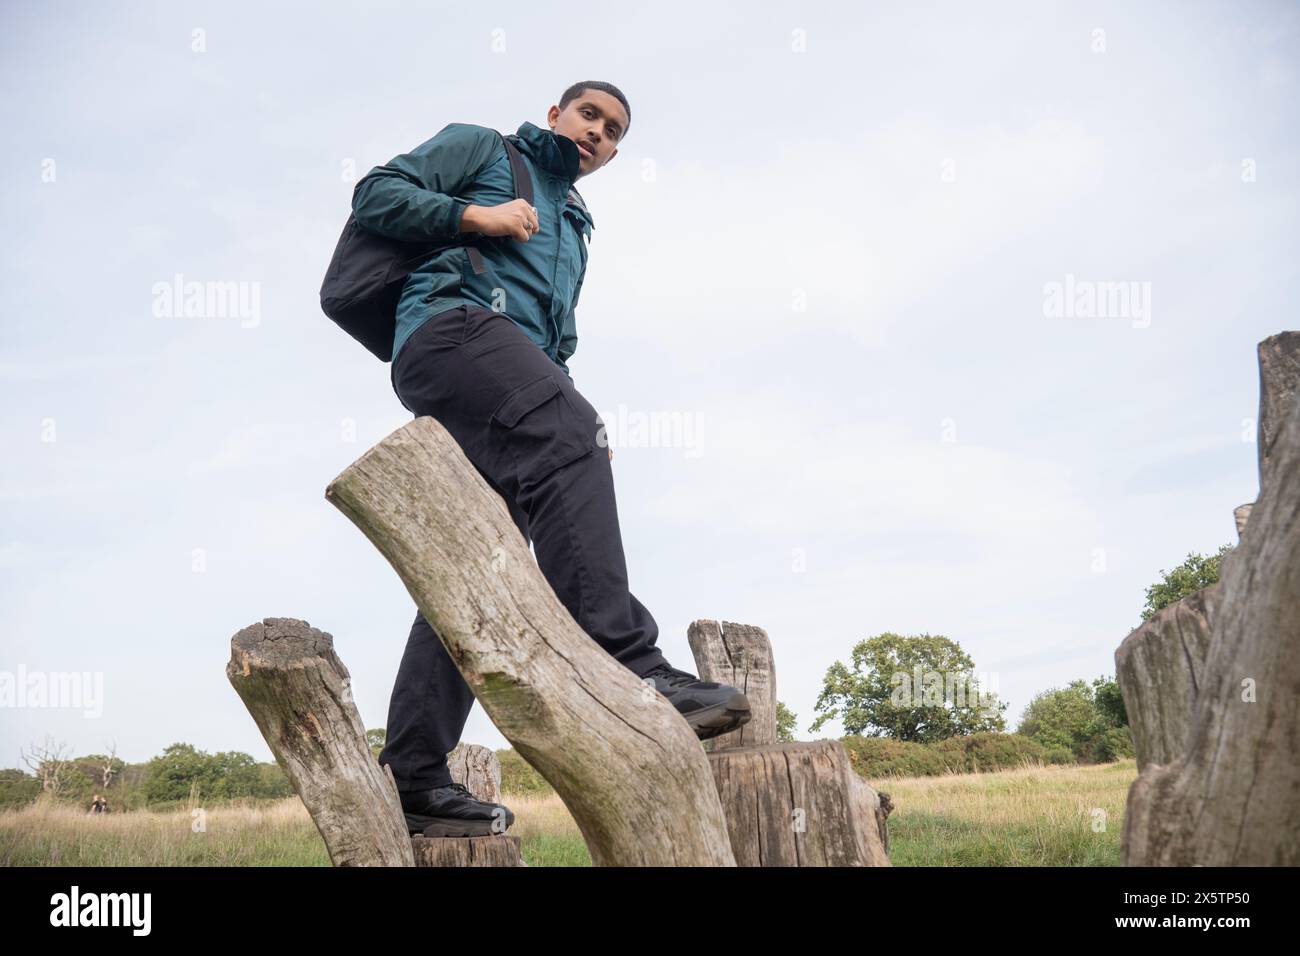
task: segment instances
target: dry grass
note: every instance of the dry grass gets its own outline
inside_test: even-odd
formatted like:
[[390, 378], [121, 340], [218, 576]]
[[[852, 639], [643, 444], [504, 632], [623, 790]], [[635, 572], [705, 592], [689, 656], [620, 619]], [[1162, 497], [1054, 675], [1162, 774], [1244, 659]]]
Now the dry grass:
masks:
[[[1045, 766], [989, 773], [871, 780], [876, 789], [889, 793], [895, 807], [890, 819], [891, 853], [894, 865], [1074, 866], [1118, 864], [1120, 831], [1128, 788], [1137, 773], [1132, 759], [1098, 766]], [[322, 841], [304, 806], [297, 797], [259, 806], [220, 805], [200, 813], [135, 811], [89, 816], [82, 811], [42, 802], [20, 810], [0, 811], [0, 865], [149, 866], [328, 866], [329, 860]], [[544, 796], [510, 795], [505, 801], [517, 816], [510, 833], [521, 837], [524, 857], [530, 866], [590, 866], [590, 857], [576, 825], [557, 795]]]
[[43, 800], [23, 809], [0, 811], [0, 865], [63, 865], [80, 866], [329, 865], [324, 845], [304, 806], [296, 797], [259, 806], [221, 805], [193, 811], [131, 811], [89, 815], [83, 810], [53, 804]]
[[1138, 774], [1132, 758], [1108, 764], [1036, 766], [996, 772], [872, 780], [874, 788], [889, 793], [896, 808], [890, 817], [891, 855], [894, 865], [1069, 866], [1119, 865], [1123, 817], [1129, 787]]

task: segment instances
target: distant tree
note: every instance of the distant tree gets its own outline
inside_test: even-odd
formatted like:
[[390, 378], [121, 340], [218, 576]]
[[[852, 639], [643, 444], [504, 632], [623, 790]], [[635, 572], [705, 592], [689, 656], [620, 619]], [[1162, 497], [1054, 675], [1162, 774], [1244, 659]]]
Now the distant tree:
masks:
[[1074, 680], [1064, 688], [1053, 689], [1036, 695], [1027, 707], [1016, 732], [1032, 739], [1050, 750], [1068, 750], [1077, 760], [1085, 762], [1107, 762], [1133, 754], [1131, 733], [1126, 724], [1118, 722], [1121, 717], [1125, 720], [1121, 697], [1117, 711], [1110, 679], [1100, 677], [1090, 685], [1085, 680]]
[[251, 755], [240, 752], [220, 752], [208, 758], [208, 768], [205, 776], [212, 788], [203, 794], [204, 798], [226, 799], [258, 796], [257, 792], [260, 776], [257, 763]]
[[0, 808], [16, 808], [27, 805], [37, 798], [43, 790], [39, 779], [16, 768], [0, 769]]
[[147, 803], [195, 800], [201, 802], [242, 798], [263, 798], [292, 795], [292, 788], [278, 763], [262, 764], [246, 753], [234, 751], [208, 754], [186, 743], [175, 743], [166, 748], [163, 755], [154, 758], [145, 765], [143, 788]]
[[293, 796], [294, 792], [292, 785], [284, 771], [278, 762], [257, 764], [258, 776], [257, 797], [272, 799]]
[[377, 759], [382, 751], [386, 741], [386, 728], [374, 728], [366, 730], [366, 739], [373, 756]]
[[100, 783], [101, 789], [108, 789], [116, 775], [126, 764], [117, 757], [117, 746], [115, 742], [108, 746], [107, 753], [103, 755], [93, 755], [97, 758], [96, 765], [100, 774]]
[[1102, 676], [1093, 680], [1094, 698], [1094, 704], [1098, 712], [1110, 721], [1116, 727], [1129, 726], [1122, 694], [1120, 687], [1115, 679]]
[[42, 792], [56, 798], [70, 787], [75, 785], [76, 769], [69, 756], [67, 743], [56, 743], [52, 737], [47, 736], [42, 744], [33, 746], [27, 751], [20, 750], [20, 757], [40, 782]]
[[162, 755], [150, 760], [146, 766], [145, 793], [149, 803], [187, 800], [196, 787], [201, 799], [211, 795], [216, 786], [212, 776], [213, 766], [207, 754], [188, 744], [179, 742], [166, 747]]
[[846, 735], [889, 738], [926, 743], [984, 731], [1003, 731], [1006, 723], [1001, 715], [1008, 705], [997, 700], [996, 695], [982, 690], [975, 676], [973, 662], [957, 643], [940, 635], [904, 636], [888, 632], [859, 642], [852, 650], [851, 668], [837, 661], [827, 671], [815, 709], [822, 713], [808, 730], [816, 732], [826, 720], [839, 716]]
[[1169, 572], [1161, 571], [1162, 579], [1146, 589], [1146, 604], [1142, 611], [1142, 619], [1146, 620], [1162, 609], [1195, 592], [1216, 583], [1219, 579], [1221, 557], [1234, 547], [1230, 544], [1224, 544], [1214, 555], [1204, 556], [1197, 553], [1190, 553], [1184, 562]]
[[793, 742], [797, 739], [794, 734], [797, 723], [797, 714], [786, 707], [779, 699], [776, 704], [776, 729], [778, 742]]
[[107, 754], [89, 754], [71, 759], [70, 763], [74, 771], [60, 796], [79, 801], [87, 801], [96, 793], [107, 796], [116, 792], [115, 781], [118, 775], [127, 764], [116, 756], [116, 744], [109, 744]]

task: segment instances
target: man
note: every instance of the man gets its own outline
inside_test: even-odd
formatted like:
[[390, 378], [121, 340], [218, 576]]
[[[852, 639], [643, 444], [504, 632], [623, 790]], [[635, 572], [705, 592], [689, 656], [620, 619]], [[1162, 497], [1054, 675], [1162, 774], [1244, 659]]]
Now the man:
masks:
[[[601, 424], [593, 406], [573, 387], [567, 363], [576, 348], [575, 308], [585, 275], [593, 219], [573, 183], [613, 160], [630, 124], [630, 108], [622, 92], [606, 82], [588, 81], [571, 86], [547, 113], [548, 130], [525, 121], [512, 138], [531, 178], [533, 203], [517, 197], [508, 153], [495, 130], [454, 122], [413, 151], [372, 170], [354, 189], [353, 212], [360, 227], [398, 240], [444, 242], [463, 233], [474, 243], [442, 249], [410, 274], [399, 300], [391, 375], [395, 393], [413, 415], [432, 415], [447, 429], [490, 486], [500, 494], [558, 598], [592, 640], [674, 703], [702, 740], [733, 730], [750, 719], [749, 702], [737, 688], [706, 681], [669, 665], [657, 647], [657, 621], [629, 590], [610, 461], [598, 436]], [[386, 744], [378, 759], [393, 772], [412, 834], [464, 836], [501, 832], [514, 821], [508, 807], [478, 800], [450, 776], [445, 757], [458, 741], [475, 698], [435, 631], [417, 609], [390, 702]]]

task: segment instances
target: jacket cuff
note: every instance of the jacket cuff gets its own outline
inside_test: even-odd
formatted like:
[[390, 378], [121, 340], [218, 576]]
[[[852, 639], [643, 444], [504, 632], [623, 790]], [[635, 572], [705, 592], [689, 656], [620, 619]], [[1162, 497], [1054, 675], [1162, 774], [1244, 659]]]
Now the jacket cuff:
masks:
[[453, 205], [450, 211], [450, 230], [453, 236], [459, 235], [461, 231], [460, 229], [466, 208], [472, 204], [470, 201], [457, 196], [453, 196]]

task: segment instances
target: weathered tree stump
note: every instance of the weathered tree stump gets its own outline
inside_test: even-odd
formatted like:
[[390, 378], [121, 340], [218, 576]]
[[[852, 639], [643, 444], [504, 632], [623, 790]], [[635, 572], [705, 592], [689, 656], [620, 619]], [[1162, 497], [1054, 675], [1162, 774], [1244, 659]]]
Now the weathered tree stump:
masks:
[[447, 756], [447, 765], [453, 781], [461, 783], [469, 789], [477, 799], [489, 802], [500, 802], [502, 798], [500, 761], [491, 749], [481, 745], [461, 742]]
[[[1166, 764], [1182, 753], [1191, 725], [1198, 685], [1197, 675], [1202, 669], [1211, 642], [1213, 622], [1222, 588], [1214, 584], [1161, 610], [1133, 631], [1115, 653], [1117, 675], [1128, 714], [1139, 772], [1149, 764]], [[1285, 332], [1266, 338], [1257, 347], [1260, 387], [1259, 413], [1257, 424], [1257, 452], [1261, 489], [1272, 469], [1272, 458], [1279, 431], [1279, 421], [1296, 402], [1300, 385], [1300, 332]], [[1239, 539], [1243, 537], [1254, 506], [1252, 502], [1234, 508], [1234, 520]]]
[[1261, 341], [1257, 347], [1260, 388], [1257, 446], [1260, 490], [1269, 485], [1275, 459], [1275, 447], [1300, 393], [1300, 331], [1284, 331]]
[[853, 768], [848, 753], [839, 742], [781, 743], [777, 741], [775, 664], [770, 638], [762, 627], [701, 618], [688, 627], [688, 640], [701, 678], [730, 684], [744, 691], [751, 705], [753, 719], [735, 731], [704, 742], [727, 821], [732, 848], [739, 866], [889, 866], [886, 818], [892, 806], [887, 794], [878, 794]]
[[[1300, 864], [1300, 480], [1300, 404], [1294, 392], [1284, 411], [1261, 400], [1261, 491], [1238, 545], [1221, 559], [1218, 604], [1212, 615], [1212, 635], [1198, 682], [1198, 691], [1184, 750], [1167, 764], [1149, 764], [1130, 788], [1122, 842], [1125, 865], [1223, 866]], [[1268, 351], [1261, 345], [1261, 372]], [[1276, 430], [1271, 440], [1263, 432]]]
[[671, 704], [593, 642], [560, 603], [529, 552], [502, 499], [487, 484], [443, 426], [430, 416], [419, 416], [390, 435], [347, 468], [327, 489], [325, 496], [356, 524], [393, 566], [497, 728], [557, 791], [576, 821], [596, 865], [734, 865], [724, 818], [707, 760], [695, 734]]
[[825, 740], [726, 749], [708, 754], [726, 817], [732, 849], [739, 866], [775, 867], [856, 866], [891, 866], [886, 847], [886, 818], [889, 808], [852, 768], [847, 752], [839, 741]]
[[520, 838], [509, 833], [483, 837], [442, 837], [428, 838], [418, 835], [410, 839], [416, 867], [513, 867], [526, 866], [520, 852]]
[[[333, 637], [293, 618], [268, 618], [235, 634], [227, 673], [320, 832], [334, 865], [437, 866], [523, 866], [518, 839], [507, 834], [453, 839], [410, 837], [391, 772], [377, 764], [366, 742], [364, 726], [350, 695], [350, 675], [333, 648]], [[490, 748], [462, 743], [447, 757], [453, 779], [467, 786], [479, 799], [500, 801], [500, 765]]]
[[1254, 502], [1241, 505], [1234, 509], [1234, 519], [1237, 532], [1239, 539], [1243, 533], [1250, 515]]
[[234, 634], [226, 673], [312, 817], [335, 866], [413, 866], [411, 842], [391, 772], [379, 766], [366, 743], [365, 730], [350, 691], [350, 675], [334, 651], [332, 637], [297, 619], [269, 617]]
[[692, 622], [688, 628], [688, 640], [700, 678], [735, 686], [745, 694], [751, 706], [751, 719], [740, 728], [703, 742], [705, 750], [710, 752], [741, 747], [775, 744], [777, 740], [775, 671], [769, 637], [761, 627], [703, 619]]
[[1124, 700], [1139, 772], [1148, 765], [1167, 763], [1183, 752], [1198, 691], [1198, 683], [1211, 638], [1212, 624], [1221, 590], [1216, 583], [1163, 608], [1130, 633], [1115, 653], [1116, 674]]
[[[1273, 449], [1287, 414], [1296, 400], [1300, 384], [1300, 331], [1284, 331], [1261, 341], [1257, 347], [1259, 375], [1259, 411], [1257, 421], [1257, 452], [1260, 487], [1265, 487], [1271, 469]], [[1253, 503], [1239, 505], [1233, 512], [1239, 537], [1243, 534], [1251, 513]]]
[[[519, 837], [506, 833], [485, 836], [465, 837], [426, 837], [422, 835], [412, 835], [412, 848], [416, 867], [513, 866], [526, 866], [521, 854]], [[463, 784], [478, 799], [491, 802], [502, 802], [500, 761], [492, 750], [480, 745], [461, 742], [447, 756], [448, 767], [453, 781]]]

